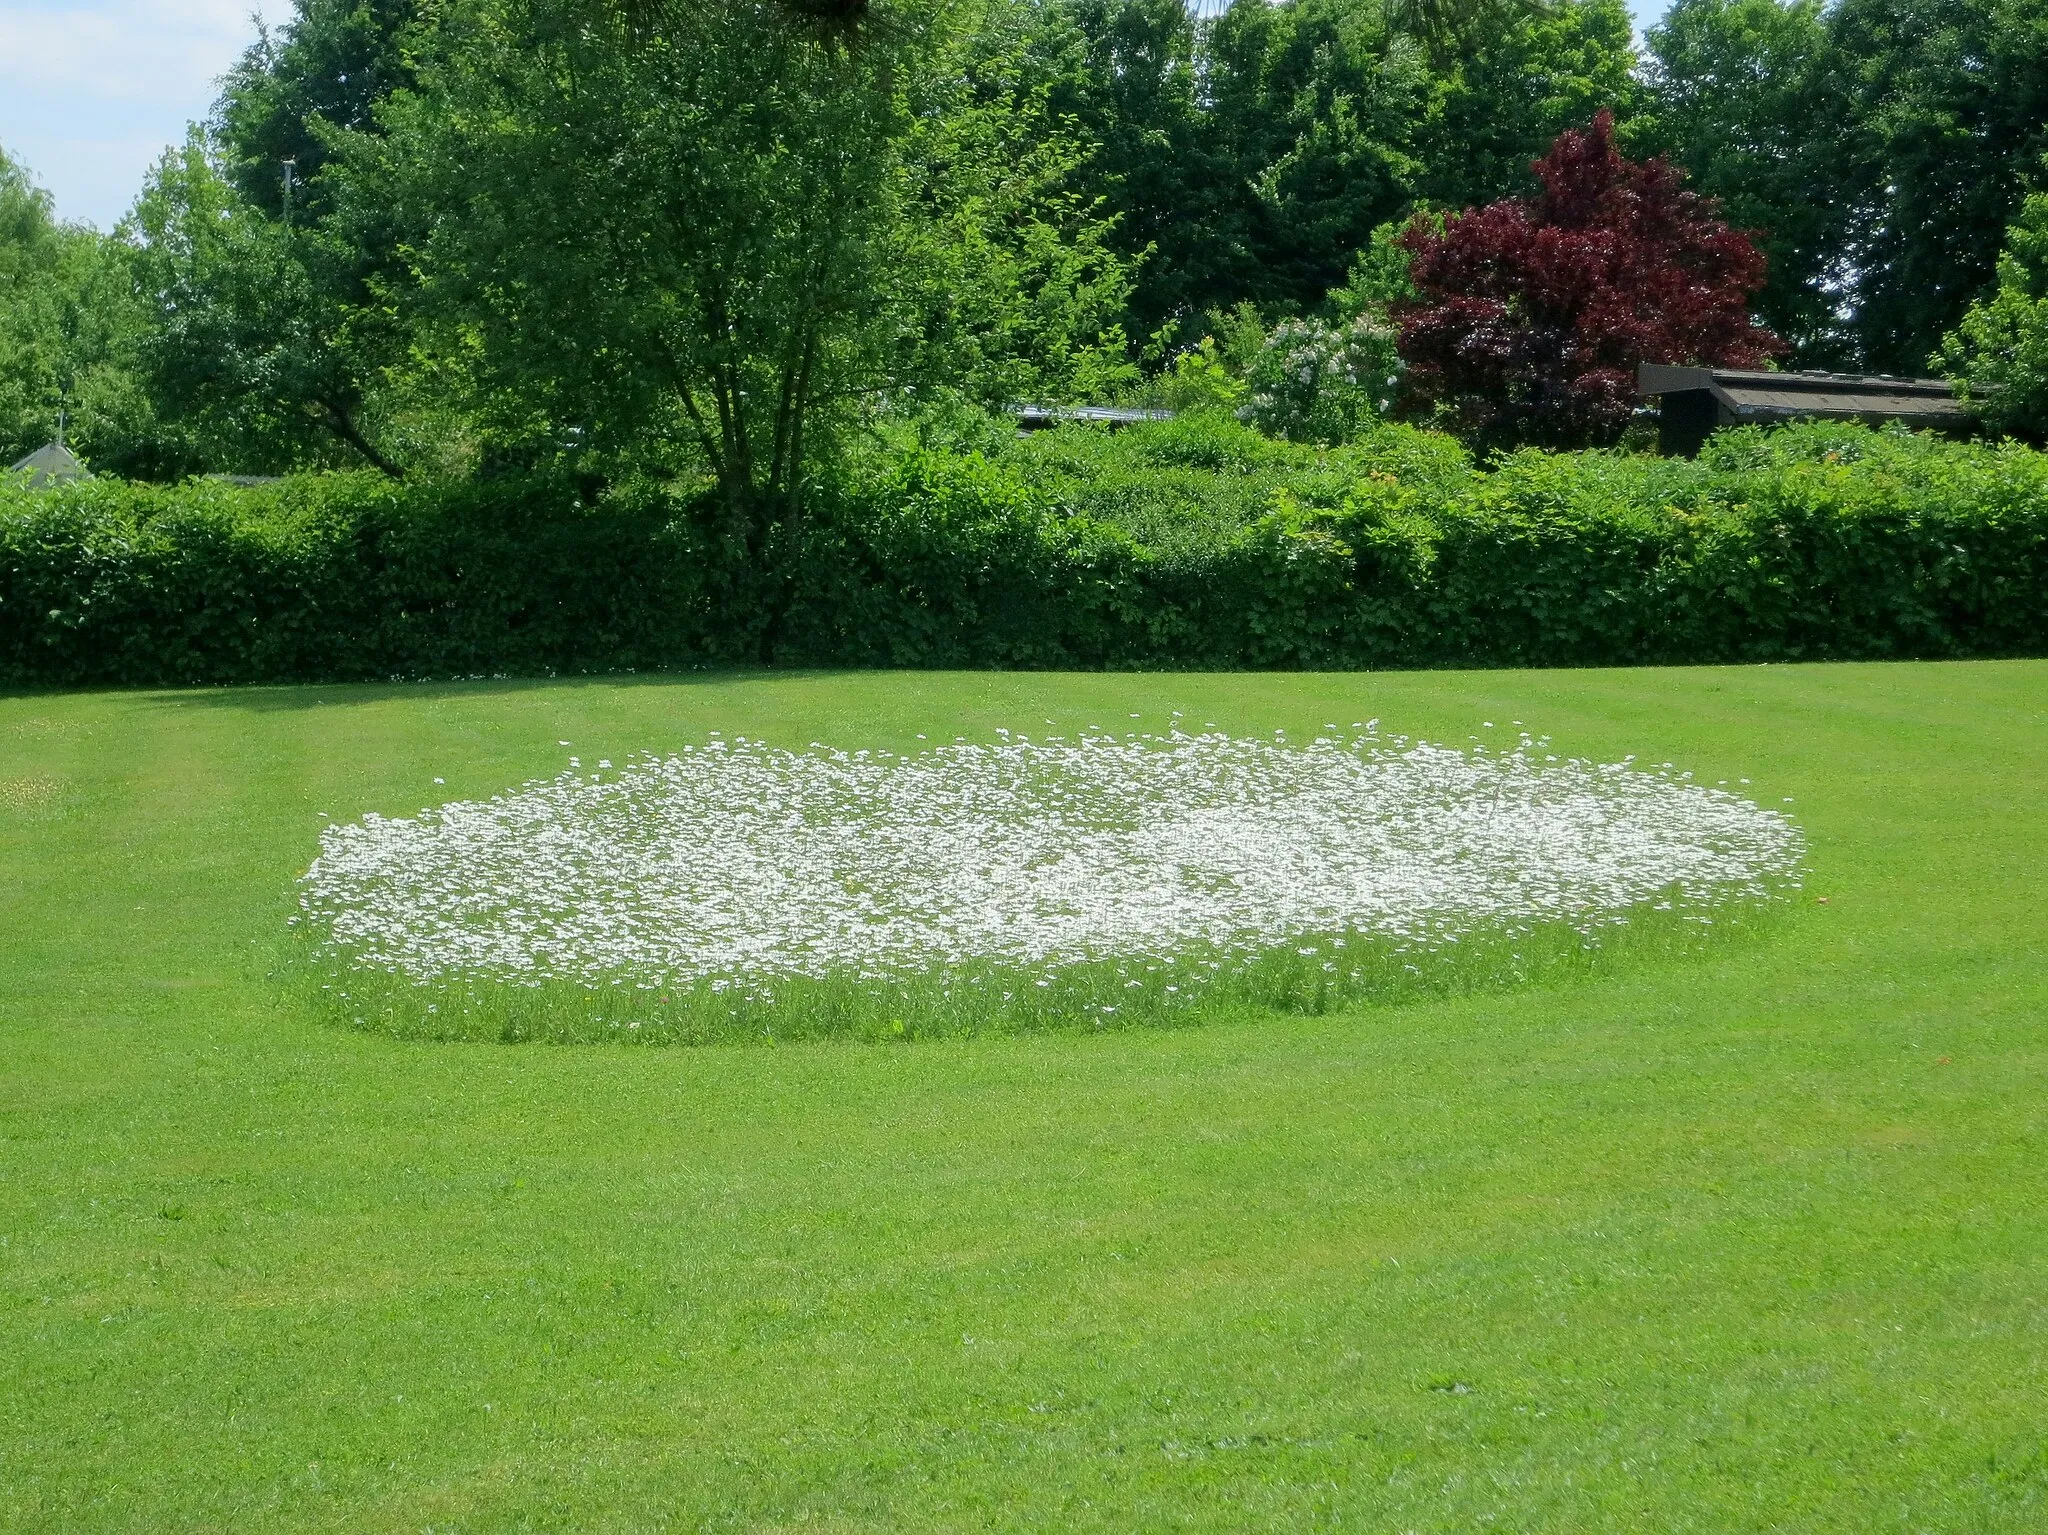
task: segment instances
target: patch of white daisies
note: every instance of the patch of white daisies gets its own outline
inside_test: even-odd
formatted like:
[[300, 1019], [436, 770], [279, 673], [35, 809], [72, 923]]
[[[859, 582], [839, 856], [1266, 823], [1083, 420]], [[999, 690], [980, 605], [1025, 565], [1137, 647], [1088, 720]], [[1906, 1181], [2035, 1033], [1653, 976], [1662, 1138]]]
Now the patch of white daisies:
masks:
[[1564, 920], [1588, 932], [1647, 904], [1705, 912], [1796, 883], [1804, 842], [1790, 817], [1682, 774], [1555, 757], [1526, 734], [1513, 750], [1452, 749], [1360, 728], [1297, 745], [1212, 732], [964, 742], [914, 752], [786, 750], [742, 738], [539, 780], [492, 799], [327, 827], [302, 889], [303, 910], [353, 962], [427, 981], [457, 977], [763, 989], [788, 976], [885, 979], [997, 964], [1050, 974], [1069, 964], [1202, 950], [1250, 957], [1310, 934], [1351, 931], [1432, 946], [1472, 930]]

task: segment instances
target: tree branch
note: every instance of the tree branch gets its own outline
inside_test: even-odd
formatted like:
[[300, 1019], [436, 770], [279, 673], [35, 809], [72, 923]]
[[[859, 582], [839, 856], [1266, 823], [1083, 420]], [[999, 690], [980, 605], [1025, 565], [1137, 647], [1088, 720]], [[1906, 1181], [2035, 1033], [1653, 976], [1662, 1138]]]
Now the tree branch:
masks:
[[337, 438], [357, 451], [376, 468], [395, 480], [403, 481], [405, 477], [402, 468], [377, 450], [359, 431], [347, 412], [325, 397], [318, 399], [321, 423]]

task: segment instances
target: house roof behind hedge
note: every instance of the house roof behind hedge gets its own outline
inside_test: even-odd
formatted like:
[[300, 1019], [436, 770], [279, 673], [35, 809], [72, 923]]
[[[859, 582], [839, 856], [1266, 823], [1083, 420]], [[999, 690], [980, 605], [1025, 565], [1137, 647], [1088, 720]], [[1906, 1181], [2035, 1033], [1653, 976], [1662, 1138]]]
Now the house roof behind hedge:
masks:
[[1898, 420], [1921, 426], [1959, 426], [1969, 415], [1947, 380], [1812, 372], [1786, 372], [1670, 366], [1646, 363], [1639, 366], [1638, 391], [1647, 398], [1699, 391], [1707, 393], [1736, 421], [1764, 422], [1806, 417], [1829, 419]]
[[29, 485], [33, 488], [52, 483], [91, 478], [83, 463], [61, 444], [51, 443], [18, 460], [10, 468], [10, 472], [27, 472]]

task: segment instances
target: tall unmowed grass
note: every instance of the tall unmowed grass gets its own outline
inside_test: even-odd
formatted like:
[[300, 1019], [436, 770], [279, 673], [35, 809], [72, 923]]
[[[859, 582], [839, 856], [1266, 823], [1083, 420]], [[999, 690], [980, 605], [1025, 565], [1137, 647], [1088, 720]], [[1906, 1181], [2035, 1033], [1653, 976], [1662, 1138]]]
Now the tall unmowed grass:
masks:
[[1650, 964], [1699, 962], [1768, 940], [1790, 914], [1788, 895], [1724, 904], [1707, 911], [1682, 909], [1669, 897], [1590, 926], [1565, 920], [1485, 925], [1430, 942], [1353, 930], [1306, 935], [1245, 954], [1193, 947], [1174, 954], [1088, 961], [1053, 968], [995, 964], [957, 966], [914, 977], [785, 976], [751, 986], [709, 981], [669, 984], [624, 976], [597, 982], [462, 975], [425, 980], [351, 962], [310, 930], [294, 936], [280, 954], [272, 977], [297, 1007], [331, 1025], [416, 1041], [656, 1046], [836, 1041], [879, 1044], [1009, 1035], [1184, 1027], [1254, 1011], [1317, 1015], [1353, 1008], [1591, 980]]

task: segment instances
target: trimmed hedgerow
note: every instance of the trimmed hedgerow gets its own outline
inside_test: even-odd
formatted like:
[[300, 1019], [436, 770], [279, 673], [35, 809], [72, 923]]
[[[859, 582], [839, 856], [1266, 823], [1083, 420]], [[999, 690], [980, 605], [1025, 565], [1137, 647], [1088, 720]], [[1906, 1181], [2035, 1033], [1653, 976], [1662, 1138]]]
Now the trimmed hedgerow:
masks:
[[0, 675], [14, 682], [163, 684], [602, 670], [669, 663], [694, 653], [704, 593], [667, 507], [617, 504], [592, 513], [567, 490], [541, 485], [401, 488], [373, 473], [300, 477], [247, 490], [202, 481], [165, 489], [98, 481], [38, 492], [0, 492]]
[[645, 489], [585, 504], [569, 486], [516, 482], [404, 487], [363, 475], [310, 476], [246, 490], [202, 482], [162, 489], [95, 481], [41, 492], [0, 488], [0, 679], [12, 685], [171, 684], [600, 671], [743, 663], [1022, 667], [1338, 667], [1584, 664], [2019, 654], [2048, 652], [2048, 455], [1836, 427], [1724, 433], [1697, 462], [1522, 452], [1481, 473], [1441, 439], [1403, 430], [1329, 453], [1275, 446], [1233, 427], [1180, 424], [1112, 439], [1075, 428], [991, 458], [921, 451], [893, 455], [818, 492], [787, 569], [742, 571], [723, 558], [691, 498]]

